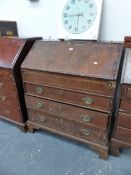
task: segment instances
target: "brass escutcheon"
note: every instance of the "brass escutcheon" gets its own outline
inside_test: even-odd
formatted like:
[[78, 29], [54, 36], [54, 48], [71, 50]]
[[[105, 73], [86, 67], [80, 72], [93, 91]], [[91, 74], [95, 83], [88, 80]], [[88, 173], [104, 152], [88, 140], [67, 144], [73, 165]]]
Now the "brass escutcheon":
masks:
[[41, 121], [39, 122], [45, 123], [46, 122], [46, 118], [42, 116], [40, 116], [39, 120]]
[[36, 91], [38, 94], [42, 94], [44, 92], [44, 88], [40, 86], [38, 86], [36, 87]]
[[91, 117], [88, 115], [83, 115], [80, 117], [82, 121], [86, 122], [90, 122], [91, 121]]
[[82, 129], [84, 130], [81, 130], [82, 135], [89, 136], [91, 135], [91, 130], [87, 129]]
[[43, 106], [43, 103], [39, 102], [36, 102], [36, 108], [39, 109], [43, 108], [44, 104]]
[[112, 86], [112, 83], [108, 83], [108, 88], [110, 89], [114, 88]]
[[64, 91], [61, 89], [57, 91], [59, 92], [58, 93], [61, 95], [63, 95]]
[[8, 98], [4, 96], [0, 96], [0, 100], [3, 101], [4, 101]]
[[94, 100], [92, 98], [88, 97], [85, 97], [81, 100], [85, 103], [89, 105], [92, 104], [93, 104]]
[[108, 89], [115, 89], [115, 83], [111, 81], [109, 81], [108, 84]]

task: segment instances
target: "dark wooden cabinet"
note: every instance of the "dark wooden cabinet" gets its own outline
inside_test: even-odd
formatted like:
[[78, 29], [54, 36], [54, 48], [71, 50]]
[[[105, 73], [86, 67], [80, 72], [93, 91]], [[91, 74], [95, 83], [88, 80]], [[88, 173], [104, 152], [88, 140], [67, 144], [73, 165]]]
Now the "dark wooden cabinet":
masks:
[[27, 124], [30, 131], [34, 129], [41, 129], [74, 139], [87, 144], [99, 153], [100, 158], [107, 159], [108, 155], [108, 141], [111, 117], [112, 116], [114, 100], [117, 83], [118, 72], [123, 48], [122, 44], [111, 43], [77, 42], [74, 41], [70, 42], [50, 42], [36, 41], [35, 44], [27, 56], [22, 65], [22, 74], [25, 92], [25, 97], [29, 118]]
[[28, 39], [8, 38], [5, 37], [0, 39], [0, 119], [14, 123], [20, 127], [23, 131], [25, 128], [25, 123], [27, 119], [27, 114], [25, 105], [23, 88], [22, 84], [22, 80], [20, 70], [20, 66], [27, 54], [37, 38]]
[[126, 47], [125, 58], [124, 60], [122, 73], [120, 86], [119, 90], [118, 107], [116, 110], [116, 115], [114, 129], [110, 145], [110, 150], [111, 154], [115, 156], [119, 156], [121, 147], [122, 148], [131, 148], [131, 37], [125, 37], [125, 41], [124, 46]]

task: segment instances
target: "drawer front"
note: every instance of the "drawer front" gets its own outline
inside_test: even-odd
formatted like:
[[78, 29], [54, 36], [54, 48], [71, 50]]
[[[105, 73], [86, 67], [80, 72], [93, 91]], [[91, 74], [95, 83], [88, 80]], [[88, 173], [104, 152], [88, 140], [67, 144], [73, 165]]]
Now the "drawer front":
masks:
[[120, 126], [126, 128], [131, 129], [131, 113], [129, 114], [124, 113], [120, 112], [119, 111], [118, 122], [118, 126]]
[[131, 129], [121, 128], [123, 127], [117, 127], [116, 134], [115, 133], [115, 138], [121, 141], [127, 142], [127, 143], [131, 144]]
[[43, 85], [60, 87], [62, 88], [76, 90], [87, 92], [95, 93], [96, 94], [100, 94], [108, 96], [114, 96], [115, 88], [115, 83], [114, 81], [110, 82], [110, 81], [87, 78], [82, 77], [70, 76], [60, 74], [56, 74], [46, 73], [35, 71], [27, 71], [27, 70], [22, 72], [24, 82], [30, 82], [34, 84], [39, 84]]
[[128, 99], [121, 99], [120, 108], [120, 109], [125, 110], [131, 111], [131, 98], [130, 100]]
[[47, 127], [52, 128], [61, 132], [66, 133], [71, 135], [76, 136], [79, 138], [84, 138], [82, 139], [88, 140], [101, 144], [106, 144], [107, 140], [107, 133], [105, 129], [100, 129], [90, 126], [87, 127], [86, 125], [77, 123], [61, 117], [59, 117], [52, 115], [44, 113], [41, 113], [37, 111], [29, 110], [28, 109], [29, 119], [31, 121]]
[[25, 83], [25, 89], [26, 93], [34, 95], [51, 99], [71, 104], [76, 105], [83, 107], [89, 108], [106, 112], [110, 112], [111, 103], [111, 99], [106, 97], [93, 95], [85, 93], [81, 93], [68, 90], [52, 87], [36, 85], [27, 83]]
[[108, 114], [100, 113], [102, 112], [97, 112], [81, 108], [69, 105], [56, 102], [48, 100], [38, 98], [26, 95], [25, 97], [26, 101], [27, 108], [46, 113], [56, 116], [59, 116], [65, 118], [69, 120], [76, 121], [80, 123], [82, 123], [88, 125], [93, 125], [97, 127], [103, 128], [107, 128], [108, 120]]
[[4, 117], [10, 120], [12, 120], [16, 122], [22, 122], [21, 114], [19, 110], [20, 109], [15, 108], [17, 109], [13, 109], [12, 107], [6, 107], [1, 105], [0, 108], [0, 116]]
[[0, 106], [3, 105], [6, 107], [7, 106], [11, 106], [13, 108], [18, 108], [19, 104], [18, 105], [19, 102], [17, 98], [17, 94], [13, 93], [15, 94], [13, 94], [9, 92], [1, 92], [0, 90]]

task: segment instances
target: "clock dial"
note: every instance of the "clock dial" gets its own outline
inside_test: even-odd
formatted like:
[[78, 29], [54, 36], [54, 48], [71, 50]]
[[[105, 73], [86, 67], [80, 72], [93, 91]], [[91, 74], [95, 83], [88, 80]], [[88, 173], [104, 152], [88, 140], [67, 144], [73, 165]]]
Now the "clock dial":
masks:
[[92, 26], [96, 19], [97, 13], [97, 8], [96, 4], [94, 0], [69, 0], [66, 4], [63, 10], [62, 15], [62, 23], [66, 31], [73, 34], [80, 34], [85, 32]]

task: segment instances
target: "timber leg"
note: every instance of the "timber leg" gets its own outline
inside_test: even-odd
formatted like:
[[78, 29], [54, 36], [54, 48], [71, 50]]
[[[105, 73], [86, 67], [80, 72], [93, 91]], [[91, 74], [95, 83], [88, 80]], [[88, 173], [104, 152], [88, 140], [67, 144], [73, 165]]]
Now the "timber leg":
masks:
[[28, 130], [30, 133], [34, 133], [34, 129], [32, 125], [28, 124], [27, 123]]
[[26, 133], [28, 131], [27, 126], [27, 125], [20, 126], [19, 124], [18, 128], [24, 133]]
[[110, 144], [110, 149], [109, 147], [110, 153], [111, 154], [114, 156], [119, 156], [120, 154], [119, 148], [120, 150], [120, 148], [117, 143], [113, 140], [112, 140]]
[[108, 158], [108, 150], [106, 149], [102, 149], [104, 150], [99, 151], [99, 158], [105, 160], [109, 159]]

